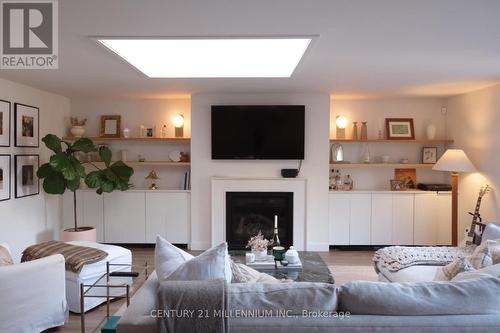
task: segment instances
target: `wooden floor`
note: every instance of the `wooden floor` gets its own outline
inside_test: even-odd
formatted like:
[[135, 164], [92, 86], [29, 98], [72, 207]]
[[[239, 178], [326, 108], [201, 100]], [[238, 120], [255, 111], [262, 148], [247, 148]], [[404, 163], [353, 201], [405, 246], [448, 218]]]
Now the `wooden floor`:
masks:
[[[320, 252], [321, 256], [331, 271], [338, 286], [350, 281], [357, 280], [367, 280], [376, 281], [377, 277], [372, 264], [373, 251], [351, 251], [331, 250], [328, 252]], [[100, 332], [100, 327], [106, 315], [106, 306], [102, 305], [86, 313], [86, 332]], [[138, 265], [143, 265], [147, 261], [150, 266], [154, 269], [154, 248], [130, 247], [133, 254], [133, 264]], [[80, 316], [70, 312], [68, 323], [62, 327], [50, 330], [47, 332], [76, 333], [80, 332]], [[123, 307], [125, 302], [123, 299], [111, 302], [110, 313], [113, 314]]]

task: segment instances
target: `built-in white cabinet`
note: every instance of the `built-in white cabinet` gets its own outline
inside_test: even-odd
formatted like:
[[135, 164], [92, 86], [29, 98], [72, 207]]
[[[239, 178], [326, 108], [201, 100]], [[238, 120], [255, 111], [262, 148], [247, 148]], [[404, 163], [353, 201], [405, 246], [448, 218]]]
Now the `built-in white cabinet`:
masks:
[[188, 228], [190, 217], [190, 206], [189, 193], [157, 193], [151, 192], [146, 194], [146, 243], [154, 243], [157, 235], [160, 235], [172, 243], [188, 243]]
[[[122, 192], [117, 191], [109, 194], [99, 195], [90, 190], [77, 191], [77, 214], [79, 226], [92, 226], [97, 229], [97, 241], [109, 243], [154, 243], [158, 234], [173, 243], [187, 244], [190, 224], [190, 193], [186, 191], [163, 191], [133, 190]], [[69, 229], [73, 224], [73, 193], [66, 193], [63, 198], [63, 205], [64, 227]]]
[[409, 192], [369, 191], [331, 192], [329, 200], [330, 245], [447, 245], [451, 243], [451, 197], [450, 193], [421, 192], [417, 191]]

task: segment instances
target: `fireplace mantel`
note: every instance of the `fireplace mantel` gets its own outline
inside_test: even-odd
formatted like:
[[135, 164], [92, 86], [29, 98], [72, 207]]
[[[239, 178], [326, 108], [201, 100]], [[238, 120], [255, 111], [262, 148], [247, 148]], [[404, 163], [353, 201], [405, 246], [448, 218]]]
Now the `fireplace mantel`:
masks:
[[225, 241], [226, 225], [226, 192], [293, 192], [293, 245], [299, 250], [306, 250], [305, 212], [306, 183], [306, 178], [244, 178], [222, 177], [214, 177], [211, 182], [212, 188], [211, 204], [212, 208], [211, 225], [211, 241], [213, 246]]

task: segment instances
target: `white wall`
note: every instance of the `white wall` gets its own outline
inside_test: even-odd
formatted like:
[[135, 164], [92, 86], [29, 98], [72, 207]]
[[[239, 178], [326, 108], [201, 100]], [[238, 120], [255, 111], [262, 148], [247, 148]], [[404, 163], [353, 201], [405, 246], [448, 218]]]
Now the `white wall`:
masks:
[[[426, 139], [426, 129], [429, 124], [433, 124], [437, 127], [436, 139], [449, 138], [446, 127], [446, 115], [441, 114], [441, 108], [446, 105], [446, 99], [440, 98], [396, 98], [347, 100], [334, 98], [331, 103], [330, 132], [330, 137], [335, 139], [336, 131], [335, 121], [338, 114], [348, 118], [349, 124], [346, 129], [346, 138], [352, 138], [353, 121], [358, 121], [358, 135], [360, 135], [361, 121], [367, 121], [369, 139], [377, 139], [379, 129], [385, 139], [385, 118], [413, 118], [416, 139]], [[345, 160], [360, 164], [364, 149], [368, 146], [372, 162], [381, 163], [381, 155], [390, 155], [390, 162], [397, 163], [403, 158], [408, 158], [410, 163], [421, 163], [422, 145], [414, 144], [392, 143], [388, 144], [384, 143], [342, 143], [344, 150]], [[394, 169], [389, 168], [363, 169], [340, 169], [346, 174], [350, 174], [354, 181], [355, 189], [384, 190], [390, 189], [389, 180], [394, 177]], [[427, 169], [417, 169], [417, 182], [449, 182], [445, 174]], [[444, 151], [445, 147], [437, 144], [439, 157]]]
[[470, 226], [471, 216], [466, 213], [474, 210], [479, 188], [486, 183], [493, 187], [493, 191], [484, 198], [481, 213], [485, 221], [490, 222], [494, 220], [498, 221], [500, 217], [500, 196], [498, 192], [500, 187], [500, 84], [492, 87], [450, 98], [448, 102], [448, 125], [450, 136], [455, 139], [455, 147], [463, 149], [474, 164], [478, 172], [460, 175], [459, 190], [459, 236], [465, 228]]
[[307, 179], [306, 222], [306, 236], [307, 250], [328, 250], [328, 170], [329, 96], [325, 94], [194, 94], [191, 99], [192, 123], [192, 140], [191, 144], [192, 160], [192, 172], [191, 213], [192, 222], [191, 247], [196, 250], [210, 248], [211, 198], [211, 177], [218, 176], [227, 176], [247, 178], [254, 177], [280, 177], [280, 169], [285, 168], [297, 168], [297, 161], [211, 161], [211, 151], [210, 140], [211, 136], [210, 119], [211, 105], [220, 104], [300, 104], [306, 106], [306, 131], [305, 158], [300, 176]]
[[[90, 98], [72, 98], [71, 103], [71, 115], [87, 119], [86, 136], [99, 136], [100, 122], [101, 115], [121, 115], [121, 127], [131, 129], [131, 136], [139, 136], [139, 128], [141, 124], [147, 127], [151, 127], [155, 125], [160, 133], [163, 125], [167, 125], [167, 137], [174, 137], [174, 128], [171, 122], [174, 116], [180, 113], [185, 117], [184, 137], [191, 137], [191, 120], [190, 99], [112, 99]], [[169, 160], [168, 155], [171, 151], [190, 151], [189, 143], [183, 142], [176, 143], [154, 142], [110, 142], [110, 148], [113, 153], [114, 159], [120, 159], [120, 150], [124, 149], [128, 150], [128, 160], [138, 160], [139, 153], [148, 160]], [[185, 167], [159, 167], [155, 168], [161, 179], [157, 183], [162, 189], [182, 189], [183, 174], [189, 169]], [[134, 166], [135, 173], [131, 180], [136, 187], [142, 188], [147, 187], [148, 183], [144, 178], [153, 167], [147, 166]]]
[[[11, 200], [0, 202], [0, 241], [5, 241], [10, 245], [15, 261], [19, 261], [22, 250], [29, 245], [46, 240], [57, 239], [61, 225], [61, 197], [44, 194], [40, 183], [40, 195], [16, 199], [14, 197], [14, 188], [13, 186]], [[0, 154], [11, 154], [12, 158], [11, 184], [14, 186], [14, 154], [40, 154], [40, 164], [46, 163], [51, 153], [44, 146], [40, 140], [40, 148], [14, 148], [14, 135], [13, 131], [14, 119], [14, 103], [17, 102], [39, 107], [40, 111], [40, 139], [49, 132], [58, 135], [63, 135], [65, 127], [69, 120], [70, 104], [67, 98], [2, 79], [0, 79], [0, 98], [11, 102], [11, 148], [0, 147]]]

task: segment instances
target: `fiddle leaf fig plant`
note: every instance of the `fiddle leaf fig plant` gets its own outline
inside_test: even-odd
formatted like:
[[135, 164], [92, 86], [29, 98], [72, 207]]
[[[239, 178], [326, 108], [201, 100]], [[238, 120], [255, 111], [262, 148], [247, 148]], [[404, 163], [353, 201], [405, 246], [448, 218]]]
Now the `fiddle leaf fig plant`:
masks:
[[75, 221], [75, 231], [78, 230], [76, 215], [76, 191], [80, 186], [82, 179], [89, 188], [96, 189], [96, 193], [101, 194], [105, 192], [109, 193], [115, 190], [126, 191], [130, 186], [129, 182], [134, 170], [121, 161], [112, 162], [112, 152], [107, 148], [103, 148], [99, 150], [99, 155], [104, 164], [102, 168], [93, 163], [89, 162], [96, 170], [87, 173], [83, 164], [74, 155], [79, 152], [89, 153], [98, 151], [95, 145], [89, 138], [81, 138], [73, 142], [65, 141], [52, 134], [48, 134], [42, 140], [48, 148], [54, 152], [50, 158], [48, 163], [43, 164], [37, 171], [37, 176], [43, 180], [43, 187], [45, 191], [50, 194], [63, 194], [67, 189], [73, 192], [74, 197]]

